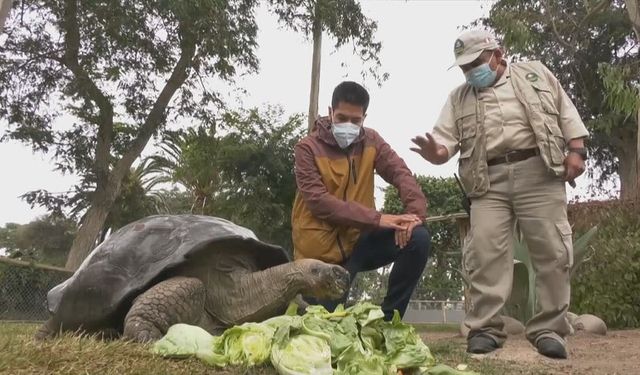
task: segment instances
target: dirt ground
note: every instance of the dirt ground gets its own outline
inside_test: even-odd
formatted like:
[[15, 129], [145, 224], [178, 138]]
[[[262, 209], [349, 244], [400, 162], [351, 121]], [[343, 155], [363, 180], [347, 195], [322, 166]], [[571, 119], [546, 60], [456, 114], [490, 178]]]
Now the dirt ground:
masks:
[[[525, 339], [524, 335], [510, 337], [503, 348], [491, 354], [470, 357], [472, 361], [488, 359], [516, 364], [523, 369], [523, 373], [558, 374], [583, 375], [640, 375], [640, 330], [622, 330], [620, 331], [611, 331], [605, 336], [592, 335], [581, 332], [569, 338], [568, 343], [569, 358], [565, 360], [552, 360], [538, 354], [534, 347]], [[465, 340], [454, 333], [440, 332], [422, 334], [426, 342], [434, 342], [453, 341], [461, 346], [465, 346]]]

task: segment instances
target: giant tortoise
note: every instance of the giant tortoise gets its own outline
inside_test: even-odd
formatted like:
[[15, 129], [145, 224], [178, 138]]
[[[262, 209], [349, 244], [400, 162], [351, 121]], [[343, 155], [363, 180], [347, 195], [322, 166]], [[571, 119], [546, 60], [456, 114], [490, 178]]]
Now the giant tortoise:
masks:
[[251, 321], [260, 321], [284, 312], [289, 302], [300, 294], [323, 298], [339, 298], [348, 287], [348, 272], [341, 267], [310, 259], [290, 261], [282, 248], [259, 241], [252, 231], [220, 218], [195, 215], [159, 215], [147, 217], [129, 224], [115, 232], [94, 250], [69, 279], [50, 290], [47, 296], [48, 308], [52, 315], [36, 334], [38, 338], [52, 337], [63, 331], [76, 331], [113, 336], [120, 336], [140, 342], [154, 341], [162, 337], [171, 325], [178, 323], [197, 325], [214, 334], [229, 326]]

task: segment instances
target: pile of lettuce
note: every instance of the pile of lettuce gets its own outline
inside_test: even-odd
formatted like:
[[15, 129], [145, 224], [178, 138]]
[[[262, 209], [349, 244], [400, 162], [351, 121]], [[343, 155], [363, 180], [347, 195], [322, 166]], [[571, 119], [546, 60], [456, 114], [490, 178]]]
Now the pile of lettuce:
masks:
[[210, 365], [221, 367], [230, 366], [248, 367], [271, 364], [281, 375], [322, 374], [347, 375], [366, 374], [397, 375], [399, 369], [406, 373], [456, 375], [474, 373], [458, 371], [443, 365], [435, 366], [435, 360], [429, 349], [415, 332], [413, 326], [403, 323], [396, 312], [391, 322], [383, 321], [384, 315], [380, 307], [369, 303], [361, 303], [345, 309], [341, 306], [331, 313], [321, 306], [309, 306], [303, 316], [295, 315], [296, 306], [292, 305], [285, 315], [275, 317], [260, 323], [247, 323], [229, 328], [221, 336], [212, 336], [200, 327], [178, 324], [172, 326], [164, 337], [153, 345], [152, 353], [166, 357], [185, 357], [194, 356]]

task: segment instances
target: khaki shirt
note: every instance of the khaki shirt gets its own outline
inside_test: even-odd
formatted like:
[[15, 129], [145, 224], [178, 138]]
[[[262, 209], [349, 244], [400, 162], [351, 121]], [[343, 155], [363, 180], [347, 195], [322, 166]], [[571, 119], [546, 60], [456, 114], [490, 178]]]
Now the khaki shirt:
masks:
[[[508, 64], [503, 74], [495, 85], [487, 88], [477, 90], [479, 105], [484, 105], [487, 158], [489, 160], [502, 155], [512, 150], [527, 149], [537, 147], [535, 135], [527, 117], [525, 108], [515, 95], [514, 88], [511, 78], [511, 69]], [[436, 141], [446, 147], [450, 159], [459, 151], [459, 135], [456, 127], [452, 96], [450, 94], [433, 129], [433, 135]], [[559, 123], [567, 142], [576, 137], [566, 139], [576, 134], [580, 137], [587, 135], [581, 131], [584, 126], [575, 107], [562, 88], [558, 108], [560, 114]], [[580, 129], [577, 133], [574, 129]]]

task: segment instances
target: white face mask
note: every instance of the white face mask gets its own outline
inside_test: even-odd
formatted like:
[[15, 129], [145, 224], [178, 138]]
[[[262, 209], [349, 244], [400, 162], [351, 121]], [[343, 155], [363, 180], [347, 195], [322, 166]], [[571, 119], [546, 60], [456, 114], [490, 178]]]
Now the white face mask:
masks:
[[334, 137], [339, 146], [344, 149], [350, 146], [360, 133], [361, 127], [355, 124], [348, 122], [333, 124], [331, 128]]

